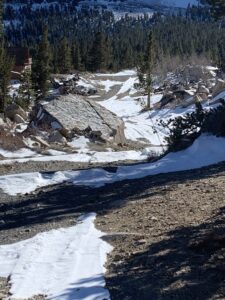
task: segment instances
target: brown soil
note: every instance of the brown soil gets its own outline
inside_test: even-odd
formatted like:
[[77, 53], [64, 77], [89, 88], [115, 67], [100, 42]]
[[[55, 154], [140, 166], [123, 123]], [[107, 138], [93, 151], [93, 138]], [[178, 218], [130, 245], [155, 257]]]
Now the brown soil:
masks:
[[110, 254], [107, 264], [107, 270], [106, 279], [112, 300], [144, 300], [179, 299], [184, 300], [225, 299], [225, 233], [224, 229], [225, 221], [225, 163], [198, 170], [153, 176], [142, 179], [115, 183], [96, 189], [65, 184], [47, 188], [33, 195], [12, 197], [2, 194], [0, 201], [0, 244], [6, 244], [31, 237], [37, 233], [55, 228], [71, 226], [80, 214], [95, 211], [98, 215], [96, 222], [97, 227], [107, 233], [106, 239], [114, 246], [114, 251]]

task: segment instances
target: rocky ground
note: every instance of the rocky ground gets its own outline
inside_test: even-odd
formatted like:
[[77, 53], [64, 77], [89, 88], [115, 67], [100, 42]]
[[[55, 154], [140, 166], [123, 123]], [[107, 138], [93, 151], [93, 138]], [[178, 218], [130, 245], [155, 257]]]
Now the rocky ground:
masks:
[[[128, 160], [123, 160], [125, 161], [120, 161], [112, 163], [95, 163], [97, 162], [91, 163], [80, 162], [58, 161], [48, 161], [38, 162], [30, 161], [22, 163], [14, 162], [12, 163], [14, 164], [4, 164], [0, 165], [0, 176], [5, 175], [32, 172], [52, 172], [70, 170], [77, 170], [95, 168], [101, 167], [102, 168], [112, 168], [123, 165], [127, 165], [139, 163], [134, 161]], [[146, 161], [141, 161], [144, 162]]]
[[[69, 183], [43, 189], [34, 194], [14, 197], [2, 194], [0, 201], [0, 244], [7, 244], [32, 237], [37, 233], [55, 228], [71, 226], [79, 215], [88, 212], [96, 212], [98, 216], [96, 222], [97, 227], [107, 233], [106, 239], [114, 246], [114, 250], [108, 258], [106, 279], [112, 300], [137, 299], [155, 300], [162, 299], [225, 299], [225, 237], [224, 233], [225, 197], [225, 163], [217, 165], [198, 170], [153, 176], [143, 179], [114, 183], [98, 189], [74, 186]], [[0, 292], [6, 294], [8, 290], [7, 280], [0, 279]]]

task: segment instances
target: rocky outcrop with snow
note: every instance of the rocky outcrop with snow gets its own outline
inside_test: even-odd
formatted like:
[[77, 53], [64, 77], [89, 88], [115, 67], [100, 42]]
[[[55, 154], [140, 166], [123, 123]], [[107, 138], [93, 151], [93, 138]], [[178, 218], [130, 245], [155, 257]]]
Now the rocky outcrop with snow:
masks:
[[42, 126], [51, 128], [59, 131], [64, 137], [71, 138], [75, 135], [83, 135], [97, 141], [118, 144], [124, 144], [126, 141], [124, 133], [124, 124], [122, 120], [113, 113], [91, 100], [87, 100], [75, 95], [66, 95], [55, 98], [56, 99], [46, 104], [42, 105], [36, 117], [35, 122], [37, 126]]

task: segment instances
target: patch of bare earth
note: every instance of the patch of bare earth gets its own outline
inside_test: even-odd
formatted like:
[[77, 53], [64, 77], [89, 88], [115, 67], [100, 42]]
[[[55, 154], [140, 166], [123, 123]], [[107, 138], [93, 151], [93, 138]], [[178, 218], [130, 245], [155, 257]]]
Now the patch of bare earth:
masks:
[[111, 210], [97, 219], [97, 227], [110, 234], [106, 239], [114, 246], [114, 250], [109, 257], [107, 265], [108, 271], [106, 276], [107, 286], [109, 288], [112, 300], [129, 299], [137, 300], [176, 299], [188, 300], [199, 299], [225, 299], [225, 175], [219, 175], [195, 180], [185, 180], [179, 183], [171, 181], [165, 184], [155, 186], [151, 184], [151, 178], [149, 178], [149, 187], [142, 192], [137, 192], [126, 201], [115, 202]]
[[14, 151], [22, 148], [26, 146], [25, 145], [22, 138], [22, 135], [17, 133], [13, 133], [9, 130], [13, 128], [7, 128], [3, 126], [0, 126], [0, 148], [10, 151]]
[[[152, 176], [141, 179], [113, 183], [100, 188], [81, 187], [68, 183], [42, 189], [33, 194], [13, 197], [2, 193], [0, 199], [0, 244], [7, 244], [26, 239], [31, 237], [38, 233], [56, 228], [72, 226], [79, 215], [90, 212], [96, 212], [98, 216], [96, 222], [96, 226], [107, 234], [106, 239], [114, 246], [114, 250], [108, 257], [106, 279], [112, 300], [165, 300], [169, 299], [186, 300], [225, 299], [225, 163], [197, 170]], [[107, 171], [115, 172], [114, 167]]]

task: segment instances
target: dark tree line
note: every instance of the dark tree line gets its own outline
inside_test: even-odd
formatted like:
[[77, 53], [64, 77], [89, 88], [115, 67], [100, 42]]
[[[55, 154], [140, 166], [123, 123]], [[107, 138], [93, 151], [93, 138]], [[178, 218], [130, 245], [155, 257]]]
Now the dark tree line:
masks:
[[3, 0], [0, 0], [0, 113], [4, 113], [5, 107], [7, 103], [8, 97], [8, 87], [11, 76], [11, 72], [13, 64], [13, 61], [7, 54], [3, 30]]
[[223, 66], [224, 56], [223, 48], [225, 43], [225, 28], [221, 27], [221, 22], [215, 22], [210, 16], [208, 8], [193, 7], [189, 6], [185, 15], [179, 16], [163, 16], [159, 14], [155, 14], [152, 18], [146, 16], [135, 19], [127, 16], [118, 21], [114, 17], [113, 13], [105, 10], [89, 9], [85, 8], [77, 9], [76, 5], [70, 4], [66, 1], [58, 1], [58, 5], [52, 5], [32, 11], [28, 4], [20, 9], [14, 9], [12, 5], [7, 8], [4, 17], [7, 25], [5, 29], [7, 40], [11, 45], [24, 46], [28, 46], [34, 58], [37, 57], [38, 47], [45, 24], [47, 24], [49, 29], [48, 39], [50, 43], [51, 63], [51, 71], [56, 72], [67, 72], [70, 70], [86, 70], [95, 71], [101, 69], [107, 69], [116, 70], [133, 67], [140, 64], [141, 58], [146, 51], [149, 32], [151, 28], [155, 33], [157, 52], [157, 59], [162, 60], [166, 57], [178, 56], [185, 57], [195, 54], [199, 55], [203, 55]]
[[[150, 96], [151, 76], [153, 67], [159, 62], [163, 64], [174, 57], [185, 59], [193, 55], [197, 56], [206, 57], [214, 62], [225, 70], [225, 27], [221, 21], [216, 21], [210, 15], [221, 17], [221, 9], [218, 14], [218, 3], [221, 2], [223, 12], [223, 2], [207, 0], [210, 5], [203, 8], [189, 6], [185, 14], [166, 16], [156, 13], [151, 18], [146, 15], [138, 18], [134, 18], [127, 16], [119, 20], [115, 20], [113, 13], [108, 11], [84, 7], [77, 9], [78, 1], [58, 1], [56, 5], [49, 0], [49, 5], [32, 10], [30, 5], [35, 1], [30, 1], [20, 8], [13, 6], [12, 0], [5, 8], [4, 20], [5, 24], [5, 43], [14, 46], [24, 46], [29, 47], [34, 60], [32, 76], [35, 90], [45, 96], [48, 88], [47, 83], [50, 72], [61, 73], [66, 73], [76, 70], [86, 70], [94, 72], [103, 70], [117, 70], [139, 66], [140, 74], [149, 73], [147, 77], [144, 77], [143, 86]], [[5, 95], [4, 84], [2, 79], [1, 93]], [[151, 44], [150, 36], [154, 37], [154, 48]], [[0, 72], [6, 72], [2, 65]], [[5, 44], [1, 41], [2, 50]], [[155, 54], [152, 59], [152, 50]], [[2, 78], [8, 78], [5, 74]], [[3, 29], [1, 35], [3, 40]], [[0, 102], [5, 103], [5, 100]]]

